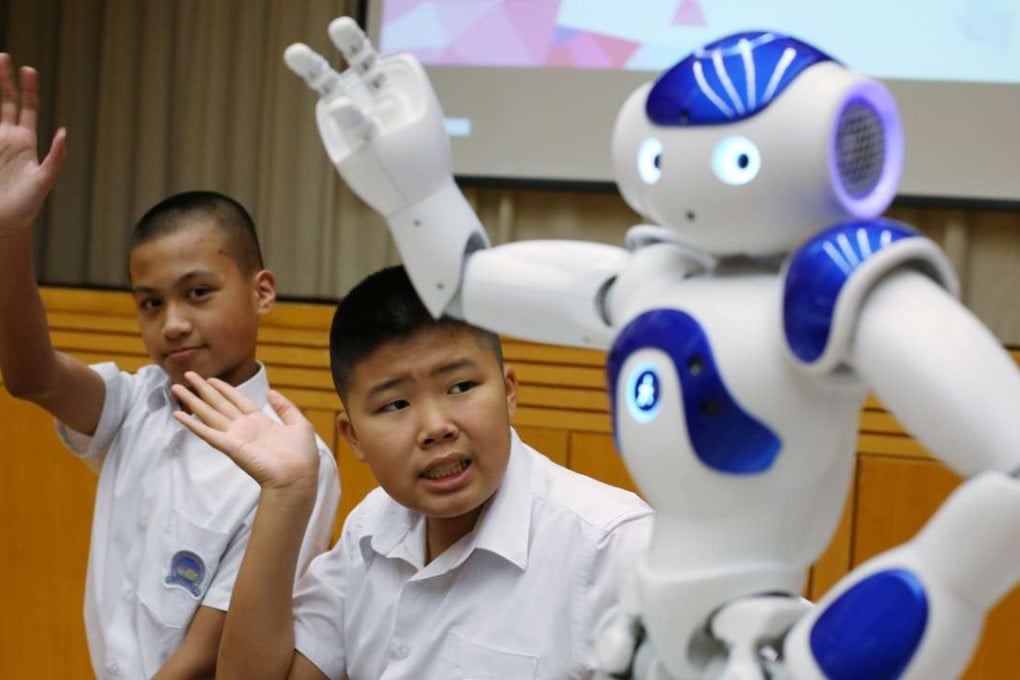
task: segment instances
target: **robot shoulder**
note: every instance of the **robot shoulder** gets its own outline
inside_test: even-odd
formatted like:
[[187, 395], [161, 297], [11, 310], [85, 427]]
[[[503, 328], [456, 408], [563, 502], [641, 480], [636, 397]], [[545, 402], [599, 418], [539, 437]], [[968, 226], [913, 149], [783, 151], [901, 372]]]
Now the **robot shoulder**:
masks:
[[908, 225], [888, 219], [877, 219], [846, 222], [829, 228], [810, 239], [791, 256], [785, 266], [782, 317], [786, 343], [796, 363], [813, 373], [826, 374], [836, 371], [845, 357], [859, 311], [869, 290], [884, 276], [895, 269], [906, 267], [918, 269], [955, 295], [958, 289], [957, 279], [947, 258], [936, 244]]

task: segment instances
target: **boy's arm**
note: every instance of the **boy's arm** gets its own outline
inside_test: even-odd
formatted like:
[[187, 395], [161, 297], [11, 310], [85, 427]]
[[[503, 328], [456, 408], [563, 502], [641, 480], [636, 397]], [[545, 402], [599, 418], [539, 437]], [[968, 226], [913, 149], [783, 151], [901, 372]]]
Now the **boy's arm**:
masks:
[[155, 675], [152, 680], [195, 680], [215, 677], [217, 656], [226, 613], [214, 608], [202, 606], [197, 611], [191, 622], [182, 644], [170, 657]]
[[38, 100], [38, 74], [32, 69], [24, 66], [20, 71], [20, 91], [14, 80], [12, 58], [0, 52], [0, 367], [7, 390], [13, 395], [39, 404], [76, 431], [92, 435], [99, 421], [106, 388], [101, 377], [82, 363], [53, 349], [44, 308], [36, 281], [33, 263], [32, 225], [56, 179], [65, 157], [65, 131], [59, 130], [43, 163], [38, 162], [36, 127]]
[[224, 627], [217, 665], [218, 678], [320, 678], [325, 676], [294, 650], [293, 605], [292, 594], [301, 542], [316, 499], [319, 460], [313, 428], [293, 404], [272, 390], [267, 397], [283, 424], [276, 422], [232, 387], [216, 379], [205, 380], [190, 371], [185, 377], [192, 390], [178, 384], [172, 387], [174, 395], [198, 420], [178, 410], [174, 418], [211, 445], [223, 451], [262, 487], [249, 542], [235, 583]]

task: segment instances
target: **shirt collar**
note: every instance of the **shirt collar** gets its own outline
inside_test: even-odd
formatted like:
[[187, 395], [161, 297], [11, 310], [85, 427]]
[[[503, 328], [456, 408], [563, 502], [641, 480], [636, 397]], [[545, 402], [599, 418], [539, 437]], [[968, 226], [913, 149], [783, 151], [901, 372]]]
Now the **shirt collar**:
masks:
[[[241, 394], [255, 403], [261, 408], [267, 403], [267, 394], [270, 388], [265, 367], [261, 362], [257, 362], [257, 371], [253, 376], [236, 387]], [[169, 375], [160, 367], [161, 378], [150, 390], [147, 401], [150, 410], [155, 411], [167, 406], [177, 407], [176, 400], [170, 391], [171, 384]]]
[[[530, 449], [520, 440], [516, 432], [511, 429], [511, 449], [508, 465], [499, 487], [484, 509], [473, 532], [457, 543], [466, 543], [460, 550], [457, 544], [447, 551], [457, 554], [443, 555], [428, 567], [443, 565], [445, 572], [459, 565], [476, 549], [485, 550], [503, 558], [523, 571], [527, 564], [532, 508]], [[390, 558], [400, 558], [421, 570], [424, 560], [425, 523], [422, 514], [406, 509], [390, 499], [359, 542], [364, 559], [368, 560], [371, 552]]]
[[516, 432], [511, 429], [511, 449], [509, 463], [500, 486], [480, 518], [475, 534], [474, 548], [485, 550], [504, 558], [522, 570], [526, 569], [527, 563], [533, 499], [532, 490], [530, 450], [520, 439]]

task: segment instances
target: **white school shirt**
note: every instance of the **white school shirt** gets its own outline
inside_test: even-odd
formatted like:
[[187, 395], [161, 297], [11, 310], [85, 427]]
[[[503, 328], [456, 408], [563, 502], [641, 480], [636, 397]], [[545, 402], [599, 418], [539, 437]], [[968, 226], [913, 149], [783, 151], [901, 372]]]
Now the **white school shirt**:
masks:
[[596, 664], [592, 639], [597, 619], [617, 600], [622, 579], [643, 552], [651, 529], [651, 510], [635, 495], [568, 470], [522, 443], [514, 432], [509, 465], [499, 488], [473, 531], [425, 566], [425, 523], [421, 514], [405, 509], [377, 488], [351, 512], [336, 547], [315, 559], [295, 590], [295, 648], [330, 678], [341, 678], [345, 671], [352, 680], [463, 678], [501, 680], [589, 678]]
[[[160, 367], [150, 364], [134, 374], [119, 371], [113, 363], [92, 366], [106, 382], [106, 395], [97, 429], [92, 437], [77, 433], [58, 421], [58, 431], [65, 444], [99, 474], [92, 527], [85, 593], [84, 617], [92, 665], [97, 678], [150, 678], [180, 645], [199, 605], [226, 610], [249, 535], [260, 491], [259, 485], [222, 453], [206, 444], [171, 417], [177, 405], [169, 390], [170, 379]], [[340, 492], [335, 460], [324, 442], [317, 439], [320, 461], [317, 501], [302, 545], [299, 569], [328, 546]], [[237, 389], [278, 420], [265, 399], [269, 387], [263, 365], [256, 374]]]

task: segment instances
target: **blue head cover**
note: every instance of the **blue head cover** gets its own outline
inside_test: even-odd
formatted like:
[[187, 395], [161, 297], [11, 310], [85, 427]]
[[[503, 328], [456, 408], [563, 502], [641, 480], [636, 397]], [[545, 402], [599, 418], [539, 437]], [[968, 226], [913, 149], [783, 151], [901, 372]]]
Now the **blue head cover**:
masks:
[[816, 48], [792, 37], [775, 33], [758, 31], [734, 34], [700, 48], [659, 77], [648, 96], [646, 111], [650, 120], [659, 126], [687, 126], [712, 125], [736, 121], [750, 117], [762, 110], [804, 70], [817, 63], [835, 60]]

